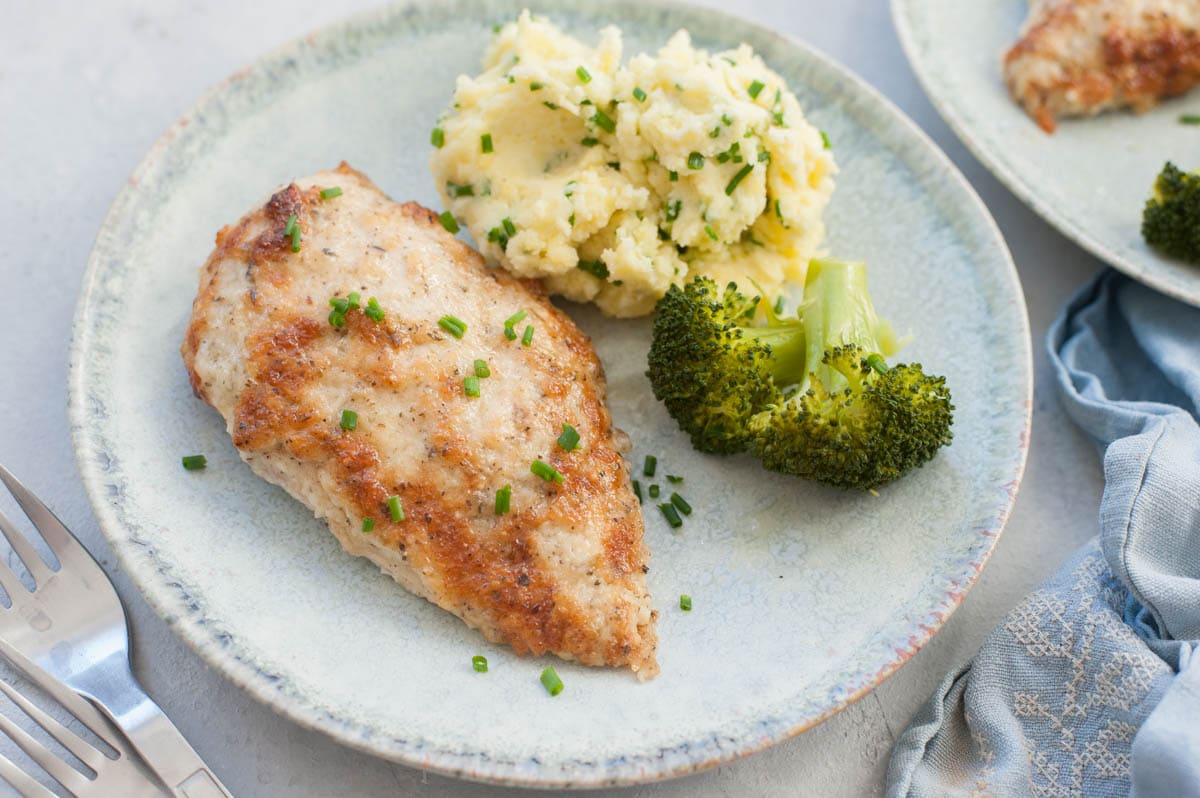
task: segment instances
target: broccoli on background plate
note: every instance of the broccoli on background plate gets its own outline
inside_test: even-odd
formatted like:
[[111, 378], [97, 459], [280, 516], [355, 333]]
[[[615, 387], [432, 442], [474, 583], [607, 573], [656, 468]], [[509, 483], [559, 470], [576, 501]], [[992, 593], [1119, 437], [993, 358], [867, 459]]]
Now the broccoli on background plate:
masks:
[[754, 324], [760, 297], [742, 295], [732, 283], [722, 293], [711, 279], [698, 277], [683, 288], [672, 287], [657, 305], [647, 374], [655, 394], [700, 451], [723, 454], [750, 449], [767, 469], [844, 488], [870, 489], [889, 483], [931, 459], [940, 447], [950, 443], [953, 406], [943, 377], [925, 375], [919, 363], [888, 366], [884, 358], [896, 349], [890, 326], [876, 315], [868, 290], [864, 263], [827, 259], [810, 262], [803, 301], [795, 318], [781, 318], [765, 307], [766, 324]]
[[1155, 181], [1154, 196], [1147, 202], [1143, 212], [1142, 234], [1147, 244], [1170, 256], [1200, 265], [1200, 171], [1185, 172], [1168, 161]]

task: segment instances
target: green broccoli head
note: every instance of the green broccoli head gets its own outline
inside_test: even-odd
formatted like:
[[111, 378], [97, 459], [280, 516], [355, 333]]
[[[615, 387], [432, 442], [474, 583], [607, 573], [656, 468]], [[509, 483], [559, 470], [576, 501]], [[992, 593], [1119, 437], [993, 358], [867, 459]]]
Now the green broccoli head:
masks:
[[1143, 214], [1142, 234], [1147, 244], [1170, 256], [1195, 263], [1200, 263], [1200, 172], [1185, 172], [1168, 161], [1156, 180], [1153, 197], [1147, 201]]
[[804, 300], [795, 319], [780, 319], [765, 308], [766, 325], [753, 325], [758, 298], [746, 298], [731, 285], [720, 295], [711, 279], [698, 278], [682, 289], [672, 288], [658, 305], [648, 374], [656, 394], [699, 450], [724, 454], [749, 448], [768, 469], [844, 488], [871, 489], [892, 481], [932, 458], [940, 447], [950, 443], [953, 408], [944, 378], [926, 375], [919, 364], [888, 366], [884, 358], [896, 349], [890, 326], [876, 315], [867, 288], [864, 263], [815, 259], [809, 266]]
[[731, 453], [744, 450], [750, 442], [747, 420], [777, 395], [775, 376], [794, 382], [803, 372], [804, 352], [802, 327], [797, 320], [771, 319], [767, 326], [751, 326], [761, 298], [741, 294], [732, 283], [722, 293], [713, 280], [701, 276], [682, 288], [673, 285], [657, 305], [647, 372], [655, 395], [690, 438], [696, 449], [713, 453]]

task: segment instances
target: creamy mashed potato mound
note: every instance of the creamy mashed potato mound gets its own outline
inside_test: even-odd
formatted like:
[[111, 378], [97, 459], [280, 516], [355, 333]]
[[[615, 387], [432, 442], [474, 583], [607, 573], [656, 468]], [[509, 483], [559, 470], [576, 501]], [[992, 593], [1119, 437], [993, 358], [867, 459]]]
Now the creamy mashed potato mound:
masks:
[[649, 313], [668, 287], [699, 273], [773, 296], [788, 284], [802, 283], [808, 260], [817, 252], [825, 233], [821, 217], [833, 190], [836, 165], [820, 131], [806, 120], [794, 95], [748, 46], [711, 55], [692, 46], [688, 32], [681, 30], [655, 55], [640, 54], [622, 66], [620, 30], [605, 27], [593, 49], [526, 11], [494, 36], [479, 76], [458, 78], [453, 106], [435, 130], [432, 170], [446, 206], [487, 255], [518, 276], [544, 279], [549, 291], [579, 302], [593, 301], [609, 316], [630, 317]]

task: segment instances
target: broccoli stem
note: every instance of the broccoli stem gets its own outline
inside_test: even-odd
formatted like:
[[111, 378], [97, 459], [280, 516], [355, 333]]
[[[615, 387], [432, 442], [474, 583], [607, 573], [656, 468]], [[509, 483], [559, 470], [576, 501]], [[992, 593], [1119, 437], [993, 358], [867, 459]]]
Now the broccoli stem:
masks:
[[[849, 375], [822, 362], [826, 352], [843, 345], [858, 345], [864, 352], [876, 355], [889, 355], [895, 351], [895, 340], [889, 324], [878, 317], [868, 292], [866, 264], [862, 262], [833, 259], [814, 259], [809, 265], [805, 284], [804, 297], [799, 313], [803, 322], [809, 378], [817, 380], [827, 391], [835, 392], [862, 381], [858, 375]], [[807, 378], [800, 390], [809, 388]]]
[[798, 319], [778, 319], [769, 327], [742, 327], [741, 332], [744, 338], [755, 340], [769, 346], [771, 351], [770, 370], [776, 384], [782, 387], [800, 383], [805, 377], [805, 369], [807, 350], [803, 326]]

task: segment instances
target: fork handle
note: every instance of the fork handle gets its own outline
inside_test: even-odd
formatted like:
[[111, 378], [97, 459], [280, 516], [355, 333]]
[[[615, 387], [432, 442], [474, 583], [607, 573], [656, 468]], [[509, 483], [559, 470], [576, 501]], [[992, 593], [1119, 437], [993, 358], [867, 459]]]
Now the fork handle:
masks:
[[105, 715], [116, 724], [149, 767], [178, 798], [232, 798], [231, 794], [195, 751], [155, 701], [147, 695], [130, 670], [125, 667], [123, 684], [107, 678], [98, 684], [77, 684], [73, 686], [92, 700]]

